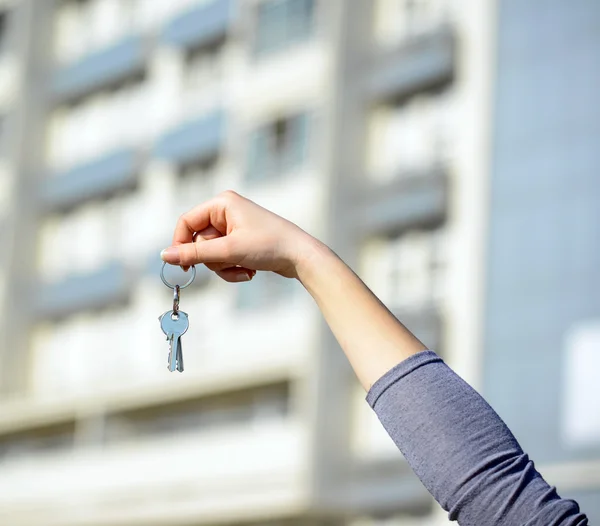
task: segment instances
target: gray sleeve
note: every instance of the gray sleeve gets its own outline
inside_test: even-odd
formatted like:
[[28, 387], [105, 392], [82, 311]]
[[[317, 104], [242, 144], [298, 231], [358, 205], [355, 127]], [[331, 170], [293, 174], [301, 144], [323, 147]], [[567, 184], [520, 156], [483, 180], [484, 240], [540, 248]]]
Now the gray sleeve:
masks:
[[374, 384], [367, 395], [367, 401], [416, 474], [432, 495], [449, 514], [449, 518], [464, 526], [536, 525], [545, 526], [588, 525], [588, 520], [574, 501], [560, 498], [555, 489], [545, 482], [506, 425], [481, 396], [454, 372], [433, 351], [425, 351], [414, 355], [396, 366]]

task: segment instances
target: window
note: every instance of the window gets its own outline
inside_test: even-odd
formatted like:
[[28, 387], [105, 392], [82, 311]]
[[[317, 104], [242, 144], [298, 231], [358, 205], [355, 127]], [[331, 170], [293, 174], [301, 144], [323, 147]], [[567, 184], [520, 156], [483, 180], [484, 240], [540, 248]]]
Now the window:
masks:
[[352, 389], [351, 397], [349, 398], [351, 419], [351, 451], [359, 461], [375, 461], [388, 460], [391, 458], [398, 458], [399, 454], [398, 449], [375, 414], [365, 402], [364, 388], [357, 382], [355, 382]]
[[390, 179], [403, 174], [422, 173], [447, 161], [450, 157], [452, 149], [452, 140], [453, 111], [455, 98], [450, 90], [440, 92], [421, 93], [410, 98], [380, 108], [372, 115], [370, 131], [369, 158], [369, 174], [374, 178], [382, 180]]
[[49, 126], [48, 144], [50, 163], [53, 169], [58, 171], [93, 160], [117, 148], [135, 145], [153, 131], [152, 116], [148, 111], [152, 94], [151, 88], [142, 76], [128, 81], [116, 87], [93, 94], [77, 102], [55, 110]]
[[[47, 282], [56, 282], [74, 274], [89, 274], [97, 271], [114, 260], [116, 253], [121, 260], [135, 260], [140, 255], [140, 231], [129, 228], [133, 217], [141, 213], [142, 203], [137, 195], [122, 193], [102, 201], [90, 201], [68, 213], [47, 217], [40, 230], [39, 271], [43, 280]], [[69, 260], [69, 266], [63, 263]]]
[[39, 429], [34, 432], [17, 434], [0, 438], [0, 461], [19, 458], [25, 458], [30, 459], [35, 456], [47, 454], [55, 454], [60, 451], [66, 451], [70, 449], [74, 446], [74, 425], [65, 424], [46, 429]]
[[181, 214], [202, 202], [211, 199], [217, 192], [215, 191], [216, 187], [217, 165], [215, 161], [210, 162], [194, 163], [181, 167], [179, 176], [176, 202]]
[[6, 155], [7, 143], [7, 134], [6, 127], [7, 115], [0, 115], [0, 159]]
[[0, 12], [0, 56], [4, 53], [6, 49], [7, 40], [8, 24], [8, 20], [9, 16], [7, 12]]
[[108, 418], [108, 442], [117, 442], [128, 438], [190, 433], [222, 429], [233, 426], [250, 425], [255, 422], [285, 419], [289, 411], [289, 385], [282, 383], [218, 396], [181, 402], [173, 405], [169, 404], [143, 411], [134, 412]]
[[443, 268], [441, 259], [443, 251], [444, 234], [437, 232], [414, 231], [390, 241], [389, 254], [392, 260], [390, 283], [395, 306], [421, 306], [435, 303], [439, 298], [441, 272]]
[[274, 121], [256, 130], [251, 134], [249, 148], [247, 178], [251, 181], [259, 181], [300, 168], [307, 162], [309, 151], [309, 115], [304, 113]]
[[62, 3], [58, 8], [55, 21], [55, 52], [59, 62], [72, 62], [84, 56], [107, 46], [123, 37], [134, 29], [135, 16], [138, 0], [69, 0]]
[[[143, 369], [147, 379], [148, 346], [138, 345], [141, 335], [137, 330], [139, 318], [131, 308], [114, 305], [104, 310], [83, 311], [56, 323], [38, 327], [34, 334], [32, 349], [33, 361], [31, 378], [32, 395], [41, 400], [74, 398], [83, 395], [97, 394], [120, 390], [135, 383], [141, 383], [138, 371]], [[160, 361], [161, 371], [164, 362]]]
[[449, 18], [452, 0], [378, 0], [375, 13], [375, 32], [379, 41], [385, 45], [392, 45], [407, 38], [419, 36], [433, 30]]
[[393, 309], [417, 309], [435, 304], [444, 296], [444, 275], [446, 256], [446, 245], [447, 233], [442, 229], [437, 230], [416, 230], [404, 233], [396, 237], [372, 240], [365, 248], [363, 263], [365, 280], [386, 305]]
[[291, 298], [295, 292], [297, 283], [296, 280], [288, 279], [271, 272], [258, 271], [251, 282], [240, 284], [237, 288], [237, 308], [241, 310], [262, 309], [267, 309], [271, 307], [278, 306], [283, 300]]
[[258, 6], [257, 19], [257, 31], [255, 43], [255, 51], [257, 55], [263, 55], [281, 50], [308, 39], [313, 33], [315, 4], [314, 0], [268, 0], [263, 2]]
[[563, 442], [572, 449], [595, 447], [600, 441], [600, 413], [597, 409], [597, 403], [600, 393], [598, 385], [597, 372], [600, 367], [600, 319], [591, 319], [578, 322], [569, 328], [566, 335], [563, 354], [563, 391], [561, 427]]
[[401, 17], [404, 27], [406, 33], [418, 34], [430, 30], [442, 21], [445, 10], [449, 3], [449, 0], [402, 0], [400, 3]]
[[[39, 231], [39, 252], [38, 267], [41, 278], [48, 283], [56, 282], [75, 274], [91, 274], [114, 262], [115, 258], [127, 263], [138, 261], [149, 251], [149, 238], [154, 241], [157, 229], [156, 224], [131, 230], [130, 225], [149, 208], [137, 193], [124, 190], [105, 200], [90, 201], [66, 213], [46, 217]], [[61, 262], [62, 257], [69, 257], [69, 266]], [[153, 207], [154, 217], [161, 212], [157, 207]]]
[[[8, 225], [4, 222], [5, 216], [8, 213], [11, 203], [14, 181], [14, 174], [7, 163], [0, 158], [0, 236], [5, 233]], [[0, 261], [3, 259], [0, 255]], [[1, 252], [6, 252], [6, 249]], [[6, 240], [0, 240], [1, 242]]]
[[223, 44], [220, 44], [208, 47], [203, 47], [191, 50], [187, 53], [186, 60], [186, 84], [191, 88], [201, 88], [207, 84], [214, 81], [215, 77], [220, 77], [222, 73], [222, 66]]
[[193, 113], [203, 113], [213, 108], [223, 99], [223, 84], [225, 69], [225, 53], [226, 49], [223, 42], [214, 45], [190, 50], [186, 55], [185, 73], [183, 81], [183, 96], [181, 102], [181, 110], [183, 116]]

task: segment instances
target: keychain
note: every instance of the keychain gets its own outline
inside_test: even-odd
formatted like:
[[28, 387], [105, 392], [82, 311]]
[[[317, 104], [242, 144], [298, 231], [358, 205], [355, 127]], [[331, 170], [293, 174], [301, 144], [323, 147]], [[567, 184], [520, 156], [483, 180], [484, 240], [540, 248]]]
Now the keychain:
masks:
[[194, 280], [196, 276], [196, 270], [194, 266], [191, 267], [192, 274], [188, 282], [182, 286], [169, 284], [164, 275], [165, 266], [168, 263], [164, 262], [161, 271], [161, 278], [164, 284], [174, 291], [173, 300], [173, 306], [172, 310], [166, 312], [158, 318], [161, 325], [161, 329], [165, 334], [169, 343], [168, 367], [169, 371], [173, 372], [177, 369], [180, 373], [184, 371], [181, 338], [185, 333], [189, 327], [189, 322], [187, 313], [179, 310], [180, 292], [191, 284]]

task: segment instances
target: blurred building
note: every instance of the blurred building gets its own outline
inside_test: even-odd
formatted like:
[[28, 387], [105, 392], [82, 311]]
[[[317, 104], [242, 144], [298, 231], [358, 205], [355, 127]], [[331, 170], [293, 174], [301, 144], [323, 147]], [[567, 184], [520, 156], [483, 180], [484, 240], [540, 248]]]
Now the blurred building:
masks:
[[156, 318], [171, 307], [172, 293], [159, 280], [159, 251], [168, 245], [178, 214], [230, 187], [292, 220], [334, 247], [406, 325], [488, 398], [562, 495], [577, 497], [592, 519], [600, 519], [600, 395], [594, 373], [600, 364], [600, 226], [599, 187], [600, 4], [594, 1], [306, 0], [4, 0], [0, 12], [0, 354], [0, 523], [12, 526], [263, 524], [440, 524], [446, 522], [367, 407], [362, 392], [313, 303], [298, 283], [260, 274], [250, 283], [236, 286], [220, 282], [199, 267], [196, 283], [182, 293], [181, 308], [190, 314], [190, 328], [183, 340], [186, 370], [183, 376], [166, 371], [167, 345]]

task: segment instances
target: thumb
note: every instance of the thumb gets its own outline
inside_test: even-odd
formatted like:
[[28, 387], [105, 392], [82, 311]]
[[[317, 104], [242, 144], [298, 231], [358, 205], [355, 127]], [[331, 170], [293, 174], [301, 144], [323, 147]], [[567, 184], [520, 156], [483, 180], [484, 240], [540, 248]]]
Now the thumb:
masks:
[[205, 241], [201, 243], [188, 243], [169, 247], [161, 252], [161, 259], [166, 262], [173, 265], [188, 266], [204, 263], [226, 263], [237, 264], [232, 260], [231, 241], [226, 235], [215, 239]]

